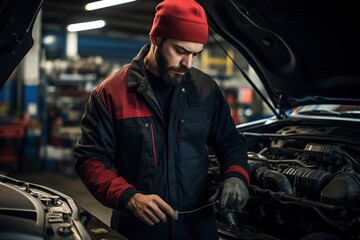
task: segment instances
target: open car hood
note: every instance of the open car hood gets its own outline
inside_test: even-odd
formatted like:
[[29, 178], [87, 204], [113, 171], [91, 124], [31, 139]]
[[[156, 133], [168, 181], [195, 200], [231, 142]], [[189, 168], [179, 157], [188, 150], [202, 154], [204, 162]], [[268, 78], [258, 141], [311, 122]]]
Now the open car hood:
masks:
[[[326, 1], [286, 1], [272, 0], [268, 1], [256, 0], [197, 0], [204, 8], [207, 13], [210, 26], [220, 35], [241, 52], [257, 73], [267, 91], [274, 106], [284, 111], [293, 107], [301, 105], [319, 103], [336, 103], [357, 104], [360, 100], [360, 31], [360, 3], [356, 1]], [[0, 90], [12, 72], [33, 45], [32, 30], [35, 20], [44, 0], [2, 0], [0, 6], [0, 60], [1, 64], [0, 79]]]
[[258, 0], [198, 0], [208, 14], [209, 26], [237, 49], [247, 60], [257, 73], [264, 85], [274, 106], [283, 111], [299, 105], [322, 103], [336, 103], [357, 104], [360, 100], [359, 90], [360, 86], [360, 5], [358, 1], [306, 1], [302, 0], [290, 1], [272, 0], [268, 1]]
[[1, 65], [0, 74], [0, 90], [16, 67], [31, 48], [33, 46], [32, 29], [37, 15], [42, 5], [43, 0], [1, 0], [0, 7], [0, 61]]

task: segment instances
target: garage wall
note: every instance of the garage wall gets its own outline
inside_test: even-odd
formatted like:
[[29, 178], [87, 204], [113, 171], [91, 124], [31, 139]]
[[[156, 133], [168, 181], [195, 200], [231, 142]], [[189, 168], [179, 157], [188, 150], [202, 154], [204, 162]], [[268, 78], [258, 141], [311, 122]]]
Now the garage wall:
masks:
[[[121, 38], [106, 36], [101, 36], [82, 33], [80, 32], [78, 35], [78, 53], [81, 58], [86, 58], [92, 56], [101, 56], [104, 60], [112, 62], [121, 63], [128, 63], [138, 52], [141, 47], [145, 44], [149, 42], [148, 39]], [[42, 34], [43, 38], [47, 36], [53, 36], [55, 41], [49, 44], [42, 43], [42, 48], [45, 52], [47, 59], [54, 59], [58, 58], [62, 59], [66, 58], [66, 31], [57, 30], [49, 29], [43, 29]]]

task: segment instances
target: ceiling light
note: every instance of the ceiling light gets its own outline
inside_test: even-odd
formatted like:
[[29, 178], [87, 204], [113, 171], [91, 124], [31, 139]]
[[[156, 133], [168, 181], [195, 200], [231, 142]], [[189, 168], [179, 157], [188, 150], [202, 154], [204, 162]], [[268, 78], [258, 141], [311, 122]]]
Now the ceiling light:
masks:
[[92, 21], [80, 23], [72, 24], [68, 25], [67, 30], [70, 32], [74, 32], [88, 30], [100, 28], [104, 27], [106, 23], [102, 20], [98, 20], [96, 21]]
[[126, 3], [136, 1], [134, 0], [103, 0], [99, 1], [93, 2], [86, 4], [85, 9], [88, 11], [96, 10], [97, 9], [104, 8], [112, 6]]
[[50, 45], [56, 42], [56, 36], [52, 35], [48, 35], [43, 38], [43, 43], [46, 45]]

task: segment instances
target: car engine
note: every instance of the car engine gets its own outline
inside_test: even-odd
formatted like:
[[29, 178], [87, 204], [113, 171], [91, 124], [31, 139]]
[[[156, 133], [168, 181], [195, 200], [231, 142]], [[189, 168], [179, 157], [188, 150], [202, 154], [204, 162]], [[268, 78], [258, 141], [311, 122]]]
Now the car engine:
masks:
[[[250, 166], [250, 183], [249, 188], [250, 198], [244, 209], [238, 212], [227, 209], [217, 209], [217, 214], [219, 225], [219, 233], [229, 239], [300, 239], [304, 240], [317, 239], [360, 239], [360, 147], [357, 139], [357, 131], [347, 127], [325, 126], [280, 126], [273, 129], [267, 126], [268, 133], [263, 133], [264, 129], [260, 131], [243, 132], [248, 142], [248, 162]], [[219, 183], [217, 161], [216, 156], [210, 156], [211, 164], [209, 171], [212, 178], [212, 187]]]
[[67, 240], [91, 240], [109, 239], [120, 240], [127, 239], [113, 230], [90, 213], [76, 204], [73, 199], [66, 195], [53, 189], [44, 186], [17, 180], [0, 174], [0, 239], [27, 239], [42, 240], [46, 239]]

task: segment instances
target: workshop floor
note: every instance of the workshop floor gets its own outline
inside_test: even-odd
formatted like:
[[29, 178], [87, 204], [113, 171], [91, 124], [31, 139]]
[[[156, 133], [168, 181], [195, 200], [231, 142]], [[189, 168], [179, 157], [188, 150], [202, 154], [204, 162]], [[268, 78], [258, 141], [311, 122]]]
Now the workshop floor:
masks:
[[109, 226], [110, 224], [111, 209], [108, 208], [102, 205], [90, 194], [81, 181], [77, 176], [65, 174], [57, 172], [38, 172], [34, 173], [24, 173], [18, 174], [12, 173], [6, 174], [10, 177], [14, 178], [18, 180], [26, 181], [32, 183], [46, 186], [61, 192], [71, 197], [78, 205], [82, 207], [102, 221]]

